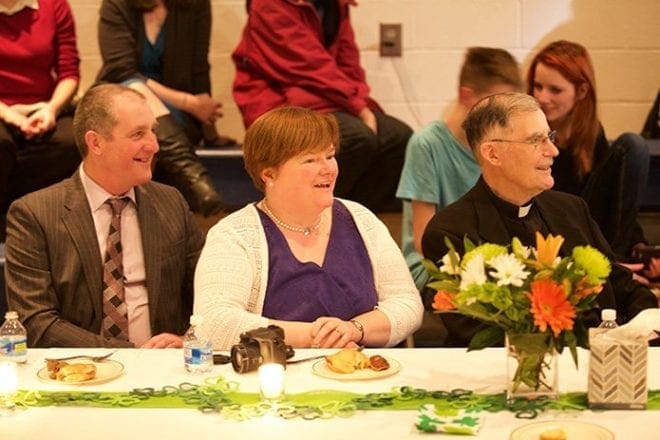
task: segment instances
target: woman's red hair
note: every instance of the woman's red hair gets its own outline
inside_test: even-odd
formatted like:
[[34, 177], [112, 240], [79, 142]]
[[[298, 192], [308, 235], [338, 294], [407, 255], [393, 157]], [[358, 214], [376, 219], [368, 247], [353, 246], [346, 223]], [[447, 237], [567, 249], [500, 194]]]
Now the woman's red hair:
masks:
[[[579, 175], [583, 175], [591, 171], [595, 144], [600, 128], [600, 123], [597, 115], [596, 102], [595, 75], [591, 59], [585, 47], [577, 43], [561, 40], [550, 43], [537, 54], [532, 61], [527, 76], [528, 94], [533, 95], [534, 87], [536, 66], [540, 63], [559, 72], [566, 80], [572, 83], [576, 91], [577, 100], [570, 116], [570, 132], [567, 144], [573, 157]], [[580, 87], [586, 90], [585, 96], [580, 99]]]

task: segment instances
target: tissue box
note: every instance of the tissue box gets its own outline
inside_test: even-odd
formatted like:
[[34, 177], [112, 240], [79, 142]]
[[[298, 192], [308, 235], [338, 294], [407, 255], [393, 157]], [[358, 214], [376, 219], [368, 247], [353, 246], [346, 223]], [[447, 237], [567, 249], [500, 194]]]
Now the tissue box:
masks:
[[647, 369], [648, 347], [646, 339], [614, 340], [597, 334], [608, 331], [606, 329], [589, 329], [590, 351], [588, 385], [588, 399], [590, 408], [626, 409], [645, 409], [647, 401]]

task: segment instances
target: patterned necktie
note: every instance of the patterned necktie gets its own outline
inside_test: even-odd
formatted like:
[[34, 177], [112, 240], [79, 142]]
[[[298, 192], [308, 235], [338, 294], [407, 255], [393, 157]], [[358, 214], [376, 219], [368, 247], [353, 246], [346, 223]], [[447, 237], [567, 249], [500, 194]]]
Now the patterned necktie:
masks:
[[107, 240], [106, 251], [103, 268], [103, 312], [102, 335], [106, 337], [113, 337], [128, 340], [128, 327], [127, 308], [124, 298], [124, 277], [122, 257], [121, 232], [121, 213], [129, 201], [129, 197], [107, 199], [106, 203], [110, 204], [112, 211], [112, 217]]

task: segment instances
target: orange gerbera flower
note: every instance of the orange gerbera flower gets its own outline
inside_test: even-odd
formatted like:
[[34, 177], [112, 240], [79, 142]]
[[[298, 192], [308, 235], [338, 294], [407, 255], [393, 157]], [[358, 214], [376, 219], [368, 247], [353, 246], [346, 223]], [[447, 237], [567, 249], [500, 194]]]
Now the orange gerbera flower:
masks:
[[531, 301], [530, 311], [534, 317], [534, 322], [543, 333], [549, 325], [556, 338], [564, 330], [572, 330], [576, 313], [573, 307], [568, 300], [562, 286], [551, 280], [545, 279], [533, 281], [530, 286], [531, 294], [528, 295]]
[[555, 260], [564, 241], [564, 239], [561, 235], [555, 236], [549, 234], [545, 240], [540, 232], [536, 231], [536, 237], [537, 261], [544, 266], [553, 266]]
[[454, 294], [444, 290], [438, 290], [434, 297], [434, 301], [432, 305], [433, 309], [441, 311], [448, 311], [455, 310], [455, 306], [453, 302]]

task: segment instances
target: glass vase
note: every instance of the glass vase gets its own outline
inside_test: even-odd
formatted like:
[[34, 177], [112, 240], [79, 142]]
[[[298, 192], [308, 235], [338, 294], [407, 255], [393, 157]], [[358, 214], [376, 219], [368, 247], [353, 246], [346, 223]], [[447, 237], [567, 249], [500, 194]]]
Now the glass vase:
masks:
[[557, 355], [551, 335], [540, 333], [506, 333], [507, 374], [506, 393], [507, 403], [512, 403], [517, 399], [532, 399], [545, 398], [556, 399], [558, 395], [558, 376]]

